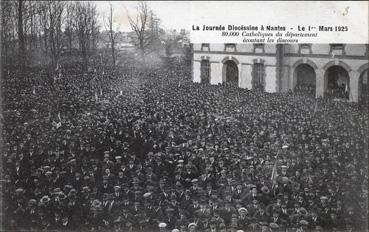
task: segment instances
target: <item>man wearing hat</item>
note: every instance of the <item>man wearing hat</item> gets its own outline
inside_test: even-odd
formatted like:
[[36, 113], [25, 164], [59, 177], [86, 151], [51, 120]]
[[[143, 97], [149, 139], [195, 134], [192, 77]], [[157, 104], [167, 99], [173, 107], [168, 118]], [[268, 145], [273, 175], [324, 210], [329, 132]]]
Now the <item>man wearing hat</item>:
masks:
[[209, 223], [209, 227], [204, 231], [206, 232], [218, 232], [217, 225], [215, 220], [211, 219]]
[[191, 232], [196, 232], [197, 230], [197, 224], [193, 222], [189, 224], [188, 227], [188, 231]]
[[286, 231], [283, 229], [284, 228], [279, 225], [279, 224], [272, 222], [269, 224], [270, 231]]
[[206, 200], [204, 197], [200, 199], [200, 208], [195, 211], [194, 214], [195, 218], [199, 219], [208, 218], [209, 218], [210, 214], [210, 210], [208, 209]]
[[191, 180], [192, 184], [191, 189], [190, 187], [191, 195], [193, 196], [197, 195], [198, 191], [201, 189], [203, 189], [199, 186], [199, 182], [197, 178]]
[[248, 187], [251, 189], [250, 193], [249, 193], [242, 198], [242, 204], [243, 202], [246, 206], [247, 205], [251, 203], [255, 200], [260, 201], [260, 194], [258, 194], [258, 189], [257, 191], [256, 185], [252, 184], [251, 183]]
[[124, 184], [125, 183], [127, 183], [131, 180], [126, 176], [125, 176], [123, 171], [122, 170], [118, 170], [117, 172], [118, 174], [114, 183], [115, 185], [119, 185], [120, 186]]
[[183, 173], [182, 174], [182, 178], [184, 181], [185, 188], [186, 187], [188, 187], [192, 185], [190, 184], [194, 182], [192, 180], [196, 178], [198, 176], [194, 173], [192, 165], [188, 164], [185, 167], [185, 169]]
[[123, 173], [123, 175], [127, 177], [129, 177], [131, 174], [129, 169], [128, 169], [126, 164], [125, 163], [121, 163], [118, 171], [124, 172]]
[[171, 229], [175, 228], [176, 224], [176, 221], [178, 217], [178, 215], [174, 208], [172, 208], [169, 206], [163, 210], [162, 215], [159, 219], [160, 221], [164, 221], [167, 225], [168, 230], [169, 229]]
[[231, 222], [228, 226], [231, 231], [236, 231], [240, 226], [238, 219], [238, 216], [235, 214], [233, 214], [231, 218]]
[[177, 220], [176, 219], [176, 223], [175, 227], [177, 228], [181, 228], [181, 226], [185, 225], [187, 228], [188, 222], [189, 224], [188, 219], [188, 215], [187, 215], [185, 210], [183, 209], [179, 209], [179, 213], [178, 211], [179, 216]]
[[224, 205], [225, 206], [221, 208], [219, 212], [220, 213], [220, 217], [224, 219], [226, 225], [230, 224], [232, 216], [232, 215], [237, 213], [236, 209], [229, 203], [231, 202], [225, 202]]
[[39, 223], [38, 229], [39, 227], [41, 231], [42, 230], [46, 231], [52, 229], [50, 228], [51, 226], [52, 214], [46, 215], [44, 211], [39, 211], [40, 225]]
[[157, 176], [153, 171], [152, 167], [150, 166], [146, 168], [146, 172], [145, 177], [146, 180], [150, 180], [155, 182], [158, 181], [158, 177]]
[[290, 219], [290, 217], [289, 219], [291, 212], [292, 211], [288, 209], [286, 204], [284, 203], [281, 204], [281, 209], [279, 210], [280, 218], [287, 222], [288, 225]]
[[137, 222], [138, 223], [142, 217], [143, 212], [144, 210], [141, 205], [140, 199], [136, 199], [133, 204], [133, 205], [130, 209], [129, 211], [132, 216], [133, 216], [134, 220], [134, 222]]
[[175, 192], [178, 200], [179, 200], [179, 202], [183, 199], [185, 195], [185, 191], [183, 187], [183, 186], [180, 181], [176, 181], [175, 187], [176, 186]]
[[191, 218], [194, 217], [195, 210], [196, 211], [200, 209], [200, 207], [199, 200], [197, 198], [193, 198], [192, 203], [192, 204], [187, 207], [187, 210]]
[[124, 207], [122, 207], [122, 211], [120, 216], [118, 217], [121, 221], [122, 225], [124, 225], [129, 222], [129, 223], [133, 223], [134, 222], [134, 218], [132, 214], [129, 212], [128, 208]]
[[253, 199], [251, 203], [246, 206], [248, 207], [246, 207], [249, 212], [250, 215], [254, 215], [257, 211], [258, 213], [259, 207], [260, 209], [260, 204], [258, 200], [257, 199]]
[[[53, 230], [59, 230], [64, 229], [63, 226], [63, 216], [61, 211], [59, 210], [57, 210], [53, 212], [53, 219], [52, 219], [50, 228]], [[69, 223], [68, 226], [69, 228]]]
[[298, 224], [298, 227], [296, 231], [301, 232], [303, 232], [308, 231], [308, 227], [309, 225], [308, 221], [304, 220], [300, 220]]
[[29, 169], [29, 167], [28, 166], [26, 170], [26, 167], [21, 165], [21, 162], [17, 160], [15, 163], [14, 169], [11, 172], [14, 179], [17, 180], [21, 181], [27, 178], [24, 177], [27, 177], [27, 173]]
[[117, 202], [121, 202], [123, 199], [123, 195], [121, 191], [121, 186], [117, 185], [116, 185], [112, 188], [114, 188], [114, 193], [113, 193], [115, 201]]
[[246, 229], [250, 222], [251, 218], [249, 215], [248, 210], [244, 207], [242, 207], [238, 209], [238, 215], [239, 213], [238, 219], [239, 227], [245, 229]]
[[81, 221], [82, 209], [80, 201], [77, 198], [77, 190], [72, 188], [68, 194], [68, 200], [66, 206], [66, 213], [64, 214], [65, 218], [68, 218], [68, 224], [74, 226], [79, 225], [77, 224]]
[[167, 231], [168, 231], [167, 228], [167, 224], [163, 222], [161, 222], [158, 224], [159, 230], [160, 231], [164, 231], [162, 232]]
[[109, 194], [114, 192], [114, 188], [113, 187], [109, 182], [109, 178], [107, 176], [103, 176], [103, 180], [101, 185], [100, 185], [98, 189], [98, 193], [102, 195], [105, 194]]
[[39, 204], [39, 208], [40, 210], [38, 211], [41, 211], [47, 215], [49, 216], [50, 210], [51, 212], [50, 203], [50, 197], [48, 195], [44, 195], [40, 200], [38, 206]]
[[115, 232], [118, 232], [122, 230], [122, 221], [120, 217], [119, 217], [113, 221], [113, 227]]
[[266, 212], [264, 208], [265, 207], [260, 206], [262, 207], [259, 207], [258, 212], [257, 210], [253, 217], [255, 218], [257, 222], [261, 222], [268, 223], [269, 219], [269, 217]]
[[186, 209], [192, 205], [193, 203], [193, 199], [191, 198], [191, 194], [189, 189], [187, 189], [185, 190], [180, 202], [179, 201], [180, 206], [182, 209]]
[[242, 182], [241, 184], [240, 182], [236, 184], [236, 188], [235, 189], [232, 193], [232, 198], [238, 200], [242, 200], [245, 195], [247, 194], [245, 190], [243, 188]]
[[25, 209], [25, 224], [28, 225], [26, 228], [33, 229], [37, 228], [39, 223], [38, 213], [37, 202], [35, 199], [30, 199], [28, 202], [27, 206]]
[[150, 200], [145, 200], [144, 203], [144, 207], [143, 216], [144, 224], [143, 229], [146, 230], [153, 230], [154, 228], [154, 224], [155, 224], [158, 217], [159, 216], [158, 213], [155, 208], [153, 203], [150, 202]]
[[276, 209], [274, 212], [273, 210], [272, 216], [269, 221], [269, 223], [274, 223], [280, 225], [278, 226], [284, 225], [282, 226], [286, 226], [287, 222], [288, 221], [283, 220], [280, 216], [278, 211]]
[[200, 218], [196, 220], [197, 228], [200, 231], [205, 231], [210, 228], [210, 217], [202, 217], [204, 218]]
[[26, 199], [23, 195], [24, 191], [22, 188], [18, 188], [16, 191], [16, 195], [17, 194], [12, 200], [11, 205], [7, 210], [12, 212], [12, 215], [20, 225], [22, 227], [24, 226], [25, 222], [25, 218], [24, 218], [26, 211], [26, 203], [27, 205]]
[[202, 173], [199, 179], [199, 186], [201, 186], [203, 188], [207, 187], [209, 185], [212, 187], [214, 180], [212, 174], [205, 170], [206, 171]]

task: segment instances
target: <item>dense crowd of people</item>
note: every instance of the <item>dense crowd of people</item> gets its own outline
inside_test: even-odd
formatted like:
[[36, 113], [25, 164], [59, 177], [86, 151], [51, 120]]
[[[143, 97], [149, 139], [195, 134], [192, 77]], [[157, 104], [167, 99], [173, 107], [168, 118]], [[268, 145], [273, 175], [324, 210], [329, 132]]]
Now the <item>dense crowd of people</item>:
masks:
[[24, 72], [12, 68], [4, 71], [4, 101], [3, 210], [4, 230], [46, 231], [50, 230], [107, 231], [292, 231], [365, 231], [367, 227], [368, 180], [367, 127], [368, 115], [353, 104], [315, 98], [305, 93], [268, 93], [227, 86], [192, 83], [189, 70], [178, 63], [166, 68], [160, 67], [154, 69], [95, 67], [84, 73], [78, 65], [62, 67], [52, 73], [41, 69], [30, 69]]
[[303, 94], [315, 96], [316, 86], [314, 85], [303, 84], [299, 84], [295, 87], [294, 91], [297, 92], [303, 93]]
[[346, 88], [344, 85], [336, 88], [328, 89], [325, 93], [326, 96], [333, 99], [335, 98], [342, 99], [350, 99], [350, 92], [346, 90]]

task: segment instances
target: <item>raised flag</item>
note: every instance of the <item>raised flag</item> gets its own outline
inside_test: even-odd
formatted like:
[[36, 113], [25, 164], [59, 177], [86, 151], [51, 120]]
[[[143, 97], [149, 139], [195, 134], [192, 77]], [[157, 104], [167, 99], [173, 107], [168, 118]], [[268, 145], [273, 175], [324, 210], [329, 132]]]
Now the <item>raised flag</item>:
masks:
[[59, 122], [56, 123], [56, 129], [60, 128], [62, 125], [60, 113], [59, 111], [57, 116], [59, 121]]
[[62, 124], [63, 123], [59, 122], [57, 123], [56, 124], [56, 129], [60, 128], [62, 125]]
[[318, 102], [316, 100], [315, 103], [314, 114], [317, 112], [318, 108]]
[[275, 184], [276, 186], [278, 174], [277, 171], [277, 160], [276, 160], [273, 166], [271, 178], [272, 184], [272, 188], [274, 188]]

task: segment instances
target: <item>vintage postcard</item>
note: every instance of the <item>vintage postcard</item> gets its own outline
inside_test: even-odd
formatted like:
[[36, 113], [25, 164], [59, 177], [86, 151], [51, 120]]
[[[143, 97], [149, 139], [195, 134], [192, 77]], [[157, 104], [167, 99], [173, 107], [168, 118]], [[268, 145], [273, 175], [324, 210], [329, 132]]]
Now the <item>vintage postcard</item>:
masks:
[[0, 140], [1, 160], [0, 231], [55, 231], [216, 232], [269, 232], [368, 231], [368, 1], [262, 1], [43, 1], [15, 0], [1, 2], [1, 133]]

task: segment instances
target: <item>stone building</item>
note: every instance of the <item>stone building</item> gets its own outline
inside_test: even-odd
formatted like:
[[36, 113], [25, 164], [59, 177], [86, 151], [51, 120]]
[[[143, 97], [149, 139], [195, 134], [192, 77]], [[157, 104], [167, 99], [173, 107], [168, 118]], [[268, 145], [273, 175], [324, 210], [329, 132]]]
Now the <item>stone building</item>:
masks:
[[242, 88], [253, 89], [258, 88], [268, 92], [278, 92], [295, 91], [297, 86], [310, 86], [314, 91], [315, 97], [323, 97], [329, 95], [330, 92], [340, 88], [345, 94], [344, 98], [353, 102], [358, 102], [367, 98], [368, 76], [368, 44], [193, 44], [193, 82], [207, 82], [211, 84], [217, 84], [225, 82], [230, 82], [235, 84]]

